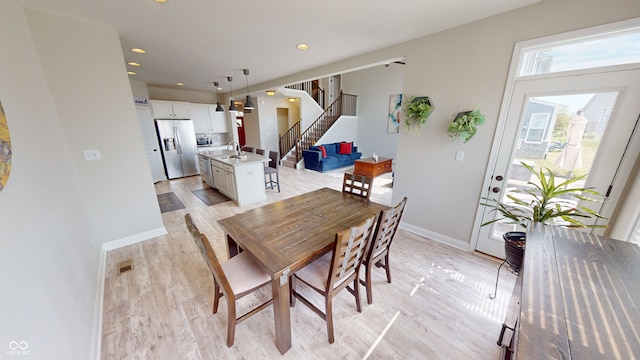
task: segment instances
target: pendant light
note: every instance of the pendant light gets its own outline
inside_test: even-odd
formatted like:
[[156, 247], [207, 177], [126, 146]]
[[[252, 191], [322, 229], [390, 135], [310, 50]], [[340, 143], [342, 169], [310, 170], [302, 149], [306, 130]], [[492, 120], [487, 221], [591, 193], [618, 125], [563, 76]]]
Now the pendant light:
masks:
[[217, 90], [217, 97], [218, 101], [217, 102], [217, 106], [215, 110], [217, 112], [223, 112], [224, 110], [221, 105], [220, 100], [219, 102], [220, 96], [220, 91], [219, 93], [220, 88], [219, 86], [219, 82], [215, 82], [213, 83]]
[[238, 111], [238, 109], [236, 105], [232, 96], [232, 87], [231, 82], [232, 84], [233, 78], [230, 76], [228, 76], [227, 79], [230, 85], [230, 104], [229, 111]]
[[243, 69], [243, 72], [246, 78], [247, 92], [245, 103], [244, 105], [244, 109], [255, 109], [255, 105], [253, 103], [249, 94], [248, 81], [249, 69]]

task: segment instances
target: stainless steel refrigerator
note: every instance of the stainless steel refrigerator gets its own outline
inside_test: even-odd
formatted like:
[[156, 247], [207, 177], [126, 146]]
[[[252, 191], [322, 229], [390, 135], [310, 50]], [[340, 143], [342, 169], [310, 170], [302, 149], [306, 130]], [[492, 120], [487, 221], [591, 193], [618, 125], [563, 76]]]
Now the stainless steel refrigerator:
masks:
[[155, 119], [159, 139], [161, 146], [163, 159], [167, 176], [170, 179], [195, 175], [199, 174], [197, 154], [196, 151], [197, 147], [193, 123], [192, 120], [165, 120]]

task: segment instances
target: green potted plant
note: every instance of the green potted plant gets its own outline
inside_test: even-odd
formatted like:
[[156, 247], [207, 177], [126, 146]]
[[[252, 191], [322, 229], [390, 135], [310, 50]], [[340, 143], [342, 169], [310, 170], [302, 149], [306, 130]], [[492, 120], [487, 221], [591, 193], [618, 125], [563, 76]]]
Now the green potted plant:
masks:
[[606, 228], [606, 225], [594, 225], [584, 224], [581, 220], [594, 217], [606, 219], [597, 212], [584, 206], [577, 206], [577, 200], [592, 201], [602, 201], [585, 195], [586, 194], [602, 196], [592, 188], [576, 187], [568, 187], [572, 184], [585, 178], [586, 174], [556, 184], [554, 174], [548, 169], [537, 171], [530, 165], [522, 163], [534, 176], [534, 180], [527, 183], [531, 188], [513, 191], [513, 193], [526, 195], [522, 197], [510, 194], [506, 196], [510, 201], [505, 202], [483, 197], [484, 205], [499, 213], [501, 217], [481, 224], [484, 226], [498, 221], [519, 225], [525, 228], [530, 224], [537, 223], [562, 225], [572, 227]]
[[477, 133], [477, 126], [483, 124], [485, 121], [485, 116], [477, 109], [466, 111], [458, 113], [448, 129], [449, 136], [451, 137], [454, 142], [456, 138], [460, 138], [464, 144], [467, 142]]
[[420, 127], [424, 126], [428, 118], [435, 108], [429, 97], [412, 97], [414, 96], [408, 98], [405, 104], [405, 119], [404, 123], [407, 133], [419, 135], [420, 133]]

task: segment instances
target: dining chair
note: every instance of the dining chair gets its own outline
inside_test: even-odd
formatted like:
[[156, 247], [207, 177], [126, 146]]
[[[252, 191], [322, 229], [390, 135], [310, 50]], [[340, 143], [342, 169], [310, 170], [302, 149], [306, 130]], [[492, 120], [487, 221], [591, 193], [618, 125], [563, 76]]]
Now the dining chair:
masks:
[[243, 252], [233, 257], [223, 264], [220, 263], [206, 236], [200, 232], [192, 220], [190, 214], [185, 214], [185, 223], [199, 249], [214, 278], [213, 314], [217, 313], [220, 297], [225, 296], [227, 300], [228, 317], [227, 322], [227, 346], [231, 347], [234, 342], [236, 324], [238, 324], [272, 304], [273, 298], [238, 317], [236, 311], [236, 301], [243, 297], [271, 284], [271, 276], [263, 270], [261, 266], [254, 262], [247, 252]]
[[345, 192], [354, 194], [368, 199], [370, 198], [373, 184], [373, 178], [362, 175], [357, 175], [350, 173], [346, 173], [344, 174], [342, 191]]
[[[265, 181], [265, 187], [272, 189], [277, 185], [278, 192], [280, 192], [279, 173], [279, 168], [280, 156], [279, 152], [275, 151], [269, 151], [269, 165], [264, 167], [265, 178], [268, 174], [269, 179]], [[275, 173], [276, 181], [272, 178]]]
[[[336, 233], [336, 238], [333, 251], [326, 254], [307, 265], [292, 275], [290, 283], [291, 306], [295, 306], [295, 300], [298, 299], [319, 316], [326, 321], [329, 343], [334, 343], [332, 304], [332, 299], [352, 282], [354, 287], [353, 295], [355, 295], [357, 312], [362, 312], [359, 291], [359, 271], [369, 242], [375, 227], [377, 215], [373, 215], [360, 224], [351, 228]], [[298, 279], [325, 298], [325, 309], [324, 313], [303, 296], [295, 290]]]
[[373, 236], [368, 250], [363, 262], [365, 269], [365, 281], [359, 280], [366, 287], [367, 299], [368, 304], [372, 304], [372, 289], [371, 270], [374, 265], [385, 269], [388, 283], [391, 283], [391, 278], [389, 262], [389, 250], [402, 216], [408, 197], [404, 197], [397, 206], [381, 211], [378, 220], [377, 226]]
[[252, 147], [246, 146], [241, 149], [245, 152], [254, 152], [254, 148]]
[[265, 155], [265, 151], [264, 149], [256, 148], [255, 151], [256, 154], [262, 155], [264, 156]]

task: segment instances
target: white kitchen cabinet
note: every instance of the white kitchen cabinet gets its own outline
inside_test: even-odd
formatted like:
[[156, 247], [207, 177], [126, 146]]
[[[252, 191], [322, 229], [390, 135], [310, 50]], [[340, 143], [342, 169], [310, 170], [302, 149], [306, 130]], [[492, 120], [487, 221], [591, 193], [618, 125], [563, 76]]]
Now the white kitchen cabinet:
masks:
[[228, 169], [227, 167], [229, 165], [225, 165], [225, 173], [227, 192], [227, 196], [234, 200], [237, 200], [236, 189], [235, 181], [234, 168], [230, 165]]
[[193, 122], [194, 128], [195, 133], [209, 134], [211, 131], [208, 106], [207, 104], [198, 104], [190, 103], [189, 106], [189, 110], [190, 118]]
[[151, 103], [155, 119], [190, 119], [189, 108], [189, 102], [176, 102], [157, 100], [151, 100]]
[[224, 167], [224, 164], [214, 160], [211, 161], [213, 176], [214, 183], [219, 192], [223, 194], [228, 196], [227, 183]]
[[227, 118], [226, 112], [219, 112], [215, 111], [217, 105], [210, 105], [208, 107], [210, 124], [212, 133], [228, 133], [228, 129]]

